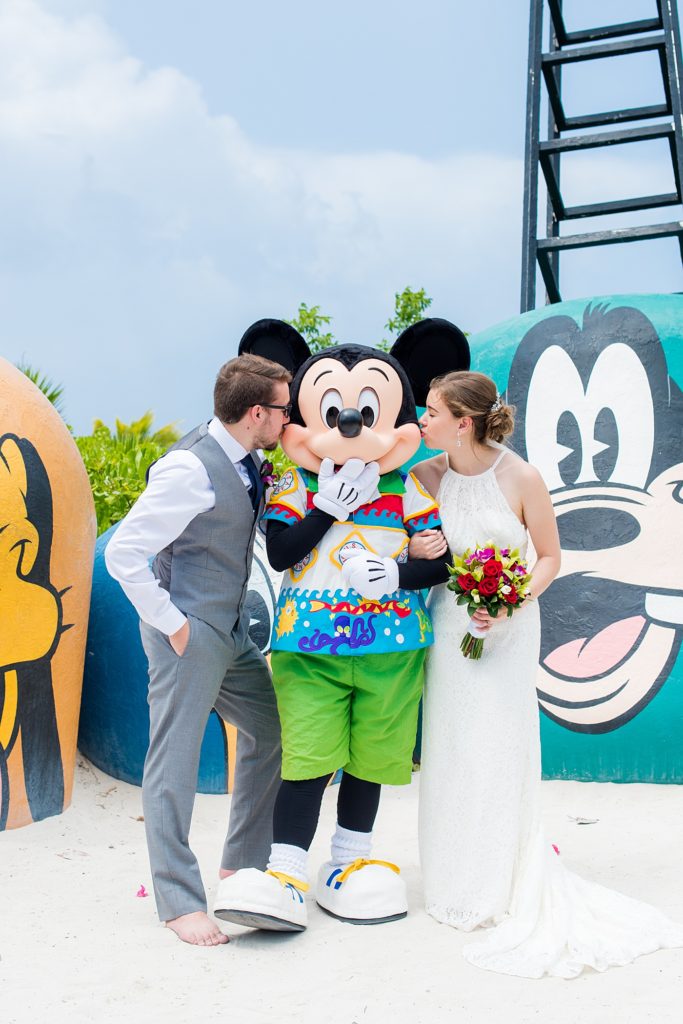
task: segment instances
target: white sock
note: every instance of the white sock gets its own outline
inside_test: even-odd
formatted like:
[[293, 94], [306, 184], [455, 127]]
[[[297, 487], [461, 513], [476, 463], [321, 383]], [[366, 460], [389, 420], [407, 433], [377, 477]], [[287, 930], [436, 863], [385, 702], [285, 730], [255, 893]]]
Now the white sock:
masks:
[[270, 859], [267, 866], [268, 870], [280, 872], [291, 876], [307, 884], [308, 880], [308, 851], [292, 845], [275, 843], [271, 847]]
[[344, 867], [359, 858], [368, 858], [371, 852], [372, 840], [372, 832], [359, 832], [346, 829], [337, 823], [335, 832], [332, 838], [331, 847], [331, 862], [334, 868]]

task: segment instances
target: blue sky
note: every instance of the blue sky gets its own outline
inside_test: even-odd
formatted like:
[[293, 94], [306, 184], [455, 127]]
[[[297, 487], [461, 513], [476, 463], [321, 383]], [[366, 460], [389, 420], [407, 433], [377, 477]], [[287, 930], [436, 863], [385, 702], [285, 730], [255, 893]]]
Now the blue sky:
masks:
[[[152, 407], [159, 423], [179, 419], [186, 428], [209, 413], [212, 381], [219, 364], [232, 355], [244, 327], [263, 315], [292, 316], [301, 300], [322, 306], [340, 340], [372, 343], [381, 337], [398, 289], [423, 286], [434, 299], [433, 312], [476, 332], [518, 312], [528, 0], [467, 4], [454, 0], [349, 0], [343, 5], [271, 0], [249, 5], [218, 0], [0, 0], [0, 218], [1, 353], [13, 362], [23, 357], [66, 386], [66, 415], [77, 431], [89, 431], [93, 418], [130, 420]], [[562, 281], [566, 298], [615, 292], [679, 290], [682, 278], [673, 241], [567, 256]], [[665, 150], [654, 144], [568, 160], [563, 171], [568, 200], [579, 203], [671, 188]], [[564, 94], [570, 112], [656, 100], [660, 90], [655, 64], [646, 57], [622, 59], [607, 70], [567, 73]], [[564, 0], [570, 28], [652, 14], [655, 0]], [[666, 209], [658, 219], [675, 219], [677, 211]]]

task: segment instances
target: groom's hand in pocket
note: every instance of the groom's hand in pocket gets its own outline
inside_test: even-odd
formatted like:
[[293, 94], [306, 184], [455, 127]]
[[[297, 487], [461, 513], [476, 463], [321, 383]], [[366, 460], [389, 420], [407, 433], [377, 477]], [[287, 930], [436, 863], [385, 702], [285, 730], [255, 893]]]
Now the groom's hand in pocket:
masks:
[[186, 619], [185, 623], [174, 633], [169, 636], [169, 641], [175, 653], [180, 657], [184, 654], [190, 637], [190, 627], [189, 620]]

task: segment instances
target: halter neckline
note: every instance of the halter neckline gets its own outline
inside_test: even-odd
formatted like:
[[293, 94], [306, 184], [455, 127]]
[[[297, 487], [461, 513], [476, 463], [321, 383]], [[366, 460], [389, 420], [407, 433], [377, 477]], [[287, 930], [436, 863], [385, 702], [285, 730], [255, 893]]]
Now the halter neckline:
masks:
[[463, 474], [452, 468], [448, 462], [448, 457], [445, 452], [447, 463], [446, 472], [449, 472], [462, 479], [468, 479], [473, 480], [482, 478], [493, 472], [508, 452], [507, 448], [495, 442], [488, 442], [486, 446], [494, 448], [501, 448], [500, 453], [491, 466], [480, 473], [474, 474]]

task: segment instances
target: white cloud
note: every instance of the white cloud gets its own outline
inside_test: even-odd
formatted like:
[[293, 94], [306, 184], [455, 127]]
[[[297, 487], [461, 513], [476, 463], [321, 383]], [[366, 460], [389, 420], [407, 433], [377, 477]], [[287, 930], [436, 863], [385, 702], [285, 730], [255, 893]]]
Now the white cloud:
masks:
[[491, 153], [462, 152], [430, 161], [407, 153], [323, 154], [257, 146], [231, 116], [210, 116], [197, 84], [173, 68], [150, 70], [132, 57], [99, 16], [54, 13], [33, 0], [4, 0], [0, 4], [0, 145], [4, 153], [0, 209], [6, 228], [0, 247], [0, 286], [4, 310], [3, 353], [14, 360], [24, 354], [67, 385], [68, 412], [78, 429], [86, 429], [92, 417], [134, 416], [151, 404], [162, 419], [183, 417], [188, 424], [205, 412], [213, 372], [232, 353], [247, 323], [263, 315], [292, 315], [299, 301], [317, 302], [335, 316], [334, 328], [343, 340], [377, 341], [396, 291], [408, 284], [425, 287], [435, 298], [434, 311], [475, 330], [516, 313], [519, 284], [522, 168], [519, 161]]

